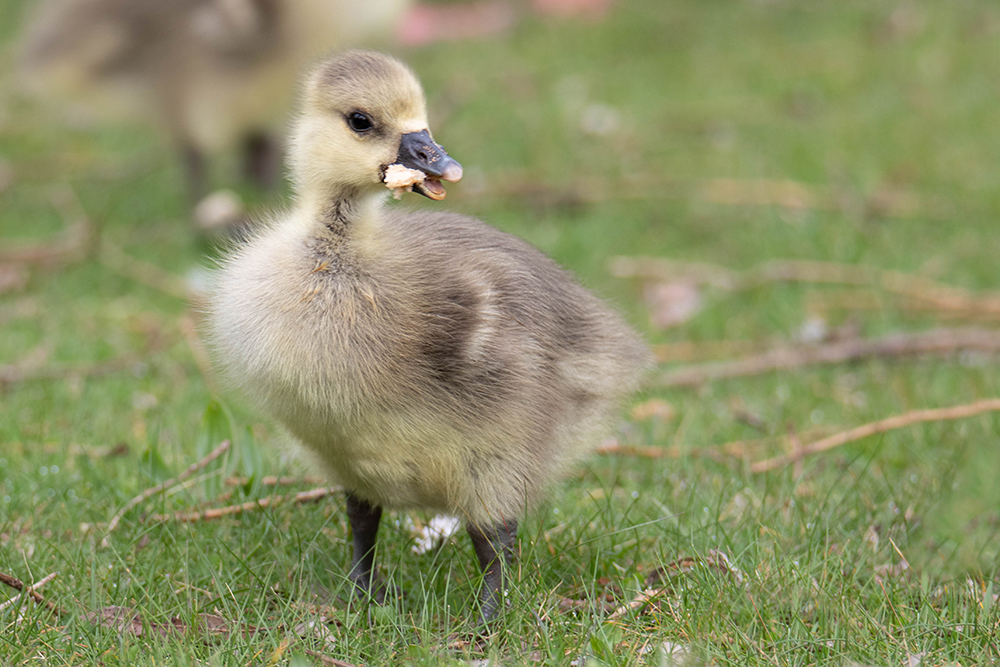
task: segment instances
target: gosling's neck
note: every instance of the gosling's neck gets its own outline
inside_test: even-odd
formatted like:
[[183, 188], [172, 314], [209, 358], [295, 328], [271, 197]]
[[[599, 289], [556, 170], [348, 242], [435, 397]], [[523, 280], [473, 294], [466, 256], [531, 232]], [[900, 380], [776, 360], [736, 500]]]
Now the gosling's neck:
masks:
[[304, 220], [310, 221], [311, 233], [320, 236], [341, 240], [366, 236], [371, 233], [380, 218], [380, 214], [388, 194], [383, 191], [346, 186], [338, 186], [321, 189], [307, 189], [301, 192], [299, 197], [298, 208]]

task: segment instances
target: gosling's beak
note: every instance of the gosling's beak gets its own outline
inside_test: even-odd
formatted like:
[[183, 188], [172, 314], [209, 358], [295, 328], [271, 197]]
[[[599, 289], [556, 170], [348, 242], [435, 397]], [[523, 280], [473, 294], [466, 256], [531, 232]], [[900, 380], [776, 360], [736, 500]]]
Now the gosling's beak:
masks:
[[447, 195], [440, 181], [457, 182], [462, 178], [463, 168], [458, 162], [449, 156], [441, 146], [435, 143], [426, 129], [418, 132], [413, 132], [402, 135], [396, 162], [409, 168], [419, 170], [427, 176], [424, 182], [413, 186], [413, 191], [435, 200], [441, 200]]

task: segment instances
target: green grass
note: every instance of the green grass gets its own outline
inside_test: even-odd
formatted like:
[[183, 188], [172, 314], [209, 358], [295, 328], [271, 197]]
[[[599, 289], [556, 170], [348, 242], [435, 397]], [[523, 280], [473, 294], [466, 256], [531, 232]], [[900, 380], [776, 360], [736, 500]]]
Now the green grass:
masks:
[[[742, 268], [781, 258], [828, 260], [916, 273], [972, 290], [998, 288], [1000, 9], [990, 0], [822, 3], [623, 0], [605, 23], [529, 20], [503, 39], [440, 45], [402, 54], [422, 76], [428, 91], [435, 137], [467, 167], [468, 181], [451, 188], [446, 208], [472, 213], [539, 246], [620, 307], [652, 342], [792, 339], [808, 315], [815, 285], [773, 285], [734, 295], [708, 292], [706, 309], [684, 325], [665, 332], [650, 330], [638, 286], [609, 276], [605, 262], [611, 255], [652, 255]], [[347, 529], [341, 499], [267, 509], [213, 522], [154, 524], [142, 517], [213, 501], [229, 473], [255, 478], [226, 502], [268, 497], [262, 475], [303, 473], [275, 430], [228, 396], [212, 396], [181, 331], [187, 304], [89, 260], [31, 269], [27, 287], [0, 294], [0, 366], [47, 350], [44, 364], [97, 363], [130, 354], [141, 361], [120, 372], [0, 385], [0, 569], [30, 582], [59, 571], [43, 593], [77, 615], [61, 622], [31, 604], [0, 611], [0, 664], [311, 664], [310, 648], [358, 665], [445, 664], [470, 657], [446, 647], [452, 634], [470, 631], [477, 569], [466, 537], [419, 557], [397, 515], [384, 522], [380, 543], [382, 570], [409, 593], [401, 608], [349, 608]], [[696, 664], [742, 665], [887, 664], [985, 664], [1000, 661], [998, 563], [1000, 559], [1000, 417], [988, 413], [968, 420], [911, 426], [809, 458], [802, 469], [752, 475], [744, 459], [592, 457], [522, 523], [518, 583], [502, 629], [485, 650], [503, 664], [667, 664], [662, 642], [685, 645]], [[73, 127], [4, 84], [0, 99], [0, 154], [15, 176], [0, 198], [0, 243], [49, 237], [64, 225], [50, 201], [54, 186], [70, 185], [104, 237], [138, 258], [182, 275], [209, 262], [210, 246], [189, 231], [179, 168], [161, 141], [141, 127]], [[617, 436], [626, 443], [695, 451], [710, 445], [821, 426], [831, 432], [915, 408], [947, 406], [1000, 394], [997, 360], [970, 355], [959, 358], [867, 362], [712, 383], [698, 390], [649, 391], [675, 406], [674, 419], [622, 423]], [[845, 205], [833, 211], [713, 204], [696, 195], [701, 178], [794, 180], [837, 189]], [[95, 626], [83, 614], [113, 605], [134, 607], [148, 624], [218, 613], [234, 627], [261, 627], [255, 635], [138, 637]], [[97, 528], [140, 491], [183, 470], [225, 437], [234, 438], [233, 453], [180, 492], [155, 498], [129, 514], [103, 550]], [[624, 603], [641, 591], [648, 573], [683, 556], [696, 560], [652, 609], [610, 622], [597, 601]], [[614, 182], [640, 172], [664, 183], [643, 196], [582, 203], [559, 195], [580, 182]], [[869, 335], [931, 326], [890, 303], [884, 310], [831, 314], [831, 327], [852, 319]], [[893, 188], [917, 192], [923, 203], [911, 217], [888, 217], [865, 205], [873, 195]], [[298, 602], [332, 605], [331, 645], [296, 637], [295, 625], [317, 617]], [[619, 129], [608, 136], [583, 133], [580, 116], [593, 103], [613, 108]], [[724, 551], [744, 579], [706, 564], [712, 549]], [[763, 422], [763, 433], [736, 418], [736, 400]], [[594, 601], [584, 610], [560, 611], [563, 596]], [[497, 179], [524, 184], [524, 191], [490, 192]], [[0, 9], [5, 27], [19, 15], [15, 2]], [[218, 181], [233, 181], [225, 162]]]

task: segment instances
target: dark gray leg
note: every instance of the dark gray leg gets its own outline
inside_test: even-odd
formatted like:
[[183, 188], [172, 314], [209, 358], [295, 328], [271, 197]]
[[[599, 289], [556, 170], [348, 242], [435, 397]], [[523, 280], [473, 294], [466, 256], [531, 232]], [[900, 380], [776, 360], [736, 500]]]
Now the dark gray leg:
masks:
[[381, 507], [374, 506], [348, 492], [346, 496], [347, 514], [352, 533], [353, 545], [352, 565], [349, 576], [354, 583], [360, 596], [373, 598], [380, 604], [384, 603], [385, 589], [380, 585], [374, 562], [376, 540], [382, 512]]
[[207, 176], [206, 161], [200, 150], [189, 144], [182, 147], [181, 152], [190, 206], [194, 207], [199, 203], [207, 190]]
[[245, 171], [247, 178], [263, 189], [272, 190], [277, 184], [281, 173], [282, 157], [282, 146], [279, 140], [267, 133], [261, 132], [247, 136], [245, 147], [246, 153]]
[[485, 528], [471, 524], [467, 526], [481, 569], [484, 575], [483, 587], [480, 596], [481, 610], [480, 625], [486, 625], [494, 619], [503, 602], [504, 588], [510, 577], [506, 572], [513, 564], [514, 546], [516, 539], [517, 523], [512, 521]]

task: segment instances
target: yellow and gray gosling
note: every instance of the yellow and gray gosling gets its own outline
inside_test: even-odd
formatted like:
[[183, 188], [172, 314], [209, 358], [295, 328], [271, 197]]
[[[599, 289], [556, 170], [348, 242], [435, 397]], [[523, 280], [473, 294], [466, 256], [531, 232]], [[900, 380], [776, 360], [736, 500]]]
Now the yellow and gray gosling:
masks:
[[299, 71], [305, 63], [335, 47], [354, 45], [389, 34], [411, 0], [112, 0], [48, 0], [39, 7], [22, 39], [20, 73], [24, 83], [36, 92], [81, 105], [104, 116], [138, 118], [162, 129], [183, 157], [189, 195], [195, 202], [205, 193], [207, 174], [206, 156], [241, 143], [246, 152], [246, 174], [262, 185], [272, 185], [280, 175], [281, 150], [278, 133], [292, 104]]
[[346, 490], [354, 553], [350, 576], [358, 588], [381, 602], [385, 594], [374, 565], [374, 547], [382, 508], [436, 510], [463, 518], [485, 576], [481, 621], [493, 619], [500, 603], [504, 564], [511, 559], [518, 518], [542, 496], [547, 484], [600, 440], [615, 417], [619, 404], [636, 386], [649, 357], [647, 348], [613, 311], [535, 248], [478, 220], [450, 213], [416, 212], [387, 208], [386, 174], [415, 169], [423, 180], [411, 188], [435, 200], [445, 197], [440, 180], [459, 181], [463, 168], [430, 138], [422, 87], [407, 66], [378, 52], [352, 51], [321, 63], [305, 82], [301, 113], [292, 132], [290, 162], [297, 195], [291, 210], [271, 216], [270, 223], [223, 261], [207, 316], [215, 356], [230, 381], [316, 455]]

